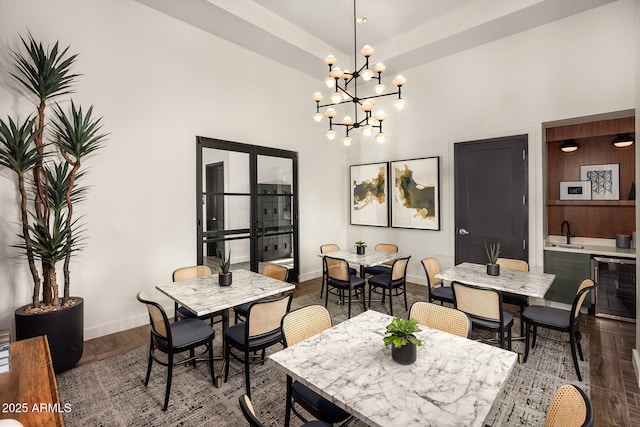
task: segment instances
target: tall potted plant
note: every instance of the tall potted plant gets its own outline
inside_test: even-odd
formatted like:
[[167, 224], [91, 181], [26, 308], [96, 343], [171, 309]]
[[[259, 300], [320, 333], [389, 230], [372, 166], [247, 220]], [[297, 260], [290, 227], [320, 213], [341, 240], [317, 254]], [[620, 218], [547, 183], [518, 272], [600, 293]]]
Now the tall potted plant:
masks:
[[[15, 172], [20, 210], [20, 221], [19, 243], [14, 245], [24, 251], [33, 284], [32, 302], [15, 310], [17, 340], [47, 334], [55, 372], [62, 372], [74, 366], [82, 356], [83, 344], [83, 298], [70, 296], [71, 273], [70, 268], [73, 255], [82, 248], [82, 226], [74, 214], [74, 204], [84, 199], [87, 189], [77, 183], [83, 177], [82, 163], [85, 158], [103, 146], [105, 135], [100, 133], [102, 119], [93, 117], [93, 105], [85, 111], [71, 100], [69, 111], [53, 101], [57, 97], [73, 93], [72, 86], [79, 74], [71, 74], [71, 67], [77, 59], [77, 54], [68, 54], [69, 46], [61, 51], [57, 41], [52, 48], [46, 48], [29, 33], [26, 40], [23, 36], [21, 49], [10, 52], [16, 69], [9, 72], [21, 87], [35, 97], [36, 111], [24, 120], [0, 119], [0, 164]], [[61, 264], [64, 283], [63, 294], [59, 294], [58, 269]], [[49, 116], [46, 109], [51, 105]]]

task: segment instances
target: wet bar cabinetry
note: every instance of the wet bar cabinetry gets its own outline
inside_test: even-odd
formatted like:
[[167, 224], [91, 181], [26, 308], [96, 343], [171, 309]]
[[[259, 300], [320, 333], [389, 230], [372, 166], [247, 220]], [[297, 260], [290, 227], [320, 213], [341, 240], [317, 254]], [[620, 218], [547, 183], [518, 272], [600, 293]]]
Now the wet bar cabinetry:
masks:
[[[591, 277], [591, 255], [583, 253], [559, 252], [556, 251], [544, 250], [544, 272], [557, 275], [555, 279], [544, 299], [571, 305], [575, 297], [578, 286], [583, 280]], [[583, 307], [590, 307], [591, 303], [591, 297], [585, 300]]]
[[[584, 123], [546, 127], [545, 132], [547, 147], [547, 235], [561, 235], [561, 223], [566, 220], [570, 223], [571, 233], [578, 237], [613, 239], [619, 234], [631, 234], [635, 229], [635, 200], [629, 200], [635, 177], [635, 144], [625, 148], [617, 148], [612, 145], [612, 141], [618, 134], [635, 133], [635, 118], [632, 116], [615, 119], [601, 120]], [[560, 181], [580, 181], [580, 167], [584, 165], [601, 165], [604, 164], [619, 164], [619, 200], [560, 200]], [[575, 139], [579, 146], [578, 150], [571, 153], [563, 153], [559, 147], [568, 139]]]

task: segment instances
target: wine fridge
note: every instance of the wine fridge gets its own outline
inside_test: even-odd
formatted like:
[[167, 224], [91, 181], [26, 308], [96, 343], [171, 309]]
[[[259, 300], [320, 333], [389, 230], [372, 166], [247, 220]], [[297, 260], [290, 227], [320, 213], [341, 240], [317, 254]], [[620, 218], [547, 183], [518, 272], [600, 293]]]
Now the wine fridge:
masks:
[[632, 259], [599, 257], [593, 257], [592, 262], [594, 275], [594, 279], [596, 284], [595, 301], [595, 315], [597, 316], [632, 322], [636, 322], [636, 260]]

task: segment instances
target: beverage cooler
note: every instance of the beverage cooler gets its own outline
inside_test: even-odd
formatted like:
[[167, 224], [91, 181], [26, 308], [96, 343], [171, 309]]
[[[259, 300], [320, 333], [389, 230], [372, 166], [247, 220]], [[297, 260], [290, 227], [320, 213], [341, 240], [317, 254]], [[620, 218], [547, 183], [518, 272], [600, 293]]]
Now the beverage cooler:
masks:
[[595, 291], [595, 315], [597, 316], [632, 322], [636, 322], [636, 260], [632, 259], [599, 257], [593, 257], [592, 262], [594, 275], [594, 279], [596, 286]]

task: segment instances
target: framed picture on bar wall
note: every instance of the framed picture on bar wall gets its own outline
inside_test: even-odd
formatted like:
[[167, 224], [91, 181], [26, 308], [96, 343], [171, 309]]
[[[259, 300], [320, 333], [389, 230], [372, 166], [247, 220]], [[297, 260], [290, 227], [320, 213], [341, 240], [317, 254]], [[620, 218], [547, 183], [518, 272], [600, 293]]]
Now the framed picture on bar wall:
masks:
[[351, 214], [350, 216], [352, 225], [362, 225], [386, 227], [389, 225], [388, 210], [388, 162], [380, 163], [357, 165], [350, 166], [350, 198]]
[[580, 166], [580, 177], [582, 181], [591, 181], [591, 198], [594, 200], [619, 200], [619, 188], [620, 184], [619, 171], [619, 164], [602, 164], [600, 165], [584, 165]]
[[431, 157], [427, 158], [397, 161], [390, 162], [391, 214], [391, 226], [398, 228], [410, 228], [428, 230], [440, 230], [440, 200], [439, 177], [439, 157]]

